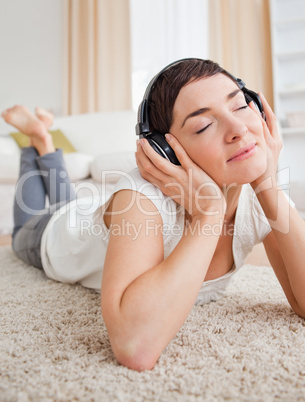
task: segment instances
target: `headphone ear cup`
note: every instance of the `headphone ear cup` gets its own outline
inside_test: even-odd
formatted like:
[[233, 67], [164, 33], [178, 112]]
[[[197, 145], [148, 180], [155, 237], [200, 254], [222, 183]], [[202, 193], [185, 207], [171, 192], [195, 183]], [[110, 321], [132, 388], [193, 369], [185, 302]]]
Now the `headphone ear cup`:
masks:
[[180, 163], [175, 154], [172, 148], [171, 148], [166, 140], [165, 135], [155, 131], [145, 137], [154, 150], [160, 155], [171, 162], [176, 165], [180, 165]]
[[255, 92], [244, 87], [242, 90], [244, 93], [245, 98], [248, 105], [251, 101], [253, 101], [256, 107], [263, 117], [264, 117], [264, 112], [261, 100], [258, 94]]

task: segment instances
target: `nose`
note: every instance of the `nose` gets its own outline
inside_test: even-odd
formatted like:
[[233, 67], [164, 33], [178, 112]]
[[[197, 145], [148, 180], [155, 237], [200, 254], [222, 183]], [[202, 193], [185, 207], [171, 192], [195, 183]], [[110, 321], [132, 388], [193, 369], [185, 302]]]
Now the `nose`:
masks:
[[241, 139], [248, 131], [248, 129], [246, 125], [241, 121], [237, 118], [233, 116], [230, 116], [226, 123], [227, 124], [225, 138], [226, 142], [234, 142]]

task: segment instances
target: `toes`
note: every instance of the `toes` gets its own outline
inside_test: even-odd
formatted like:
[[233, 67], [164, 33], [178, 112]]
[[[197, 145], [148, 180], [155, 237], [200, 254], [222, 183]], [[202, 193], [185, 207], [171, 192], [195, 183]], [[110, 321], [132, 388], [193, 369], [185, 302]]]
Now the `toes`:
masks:
[[2, 118], [8, 123], [10, 122], [11, 118], [11, 114], [9, 110], [9, 109], [5, 110], [1, 113]]
[[17, 113], [19, 114], [22, 113], [24, 114], [25, 113], [29, 114], [30, 112], [25, 106], [21, 105], [16, 105], [12, 107], [7, 109], [1, 114], [3, 118], [11, 120], [12, 116]]
[[15, 112], [29, 112], [29, 111], [25, 106], [21, 105], [17, 105], [13, 106], [14, 107], [8, 109], [8, 111]]
[[35, 110], [36, 114], [39, 115], [44, 116], [50, 119], [51, 121], [54, 117], [52, 113], [47, 110], [40, 107], [36, 107]]
[[52, 126], [54, 117], [52, 113], [40, 107], [36, 107], [35, 110], [37, 116], [45, 125], [48, 128]]

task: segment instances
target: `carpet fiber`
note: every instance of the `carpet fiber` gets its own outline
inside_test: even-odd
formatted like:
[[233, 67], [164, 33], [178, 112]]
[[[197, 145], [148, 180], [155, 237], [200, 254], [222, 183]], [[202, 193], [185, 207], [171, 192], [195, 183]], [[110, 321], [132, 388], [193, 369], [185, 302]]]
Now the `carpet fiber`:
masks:
[[127, 369], [116, 362], [111, 350], [106, 330], [100, 311], [99, 295], [78, 285], [61, 284], [47, 278], [42, 271], [26, 265], [17, 260], [9, 247], [1, 247], [0, 252], [0, 294], [1, 298], [0, 323], [0, 401], [7, 401], [193, 401], [197, 400], [212, 401], [232, 400], [237, 401], [305, 401], [305, 320], [295, 315], [289, 306], [271, 268], [247, 265], [236, 275], [226, 297], [219, 301], [200, 307], [194, 307], [182, 328], [163, 353], [153, 370], [140, 373]]

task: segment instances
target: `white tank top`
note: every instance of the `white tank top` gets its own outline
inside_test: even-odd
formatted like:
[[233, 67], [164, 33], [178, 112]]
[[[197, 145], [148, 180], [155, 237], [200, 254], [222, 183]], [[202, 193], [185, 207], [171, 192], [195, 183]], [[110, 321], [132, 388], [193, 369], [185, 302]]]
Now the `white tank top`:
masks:
[[[162, 217], [163, 225], [164, 254], [165, 258], [171, 253], [182, 237], [185, 219], [184, 210], [169, 197], [165, 196], [160, 190], [142, 177], [138, 169], [134, 169], [129, 173], [124, 173], [111, 194], [104, 194], [102, 198], [84, 198], [75, 200], [58, 210], [51, 218], [43, 234], [41, 246], [42, 263], [47, 276], [55, 280], [67, 283], [77, 283], [100, 292], [104, 261], [106, 254], [108, 242], [109, 231], [104, 223], [103, 215], [115, 193], [123, 189], [130, 189], [143, 194], [153, 202]], [[220, 299], [225, 293], [226, 288], [232, 277], [242, 266], [246, 257], [252, 249], [254, 245], [262, 241], [271, 230], [270, 226], [256, 197], [250, 185], [244, 185], [241, 192], [235, 219], [235, 223], [232, 247], [233, 251], [234, 264], [230, 272], [219, 278], [203, 282], [195, 304], [199, 305]], [[95, 211], [101, 206], [101, 218], [97, 224], [95, 217]]]

